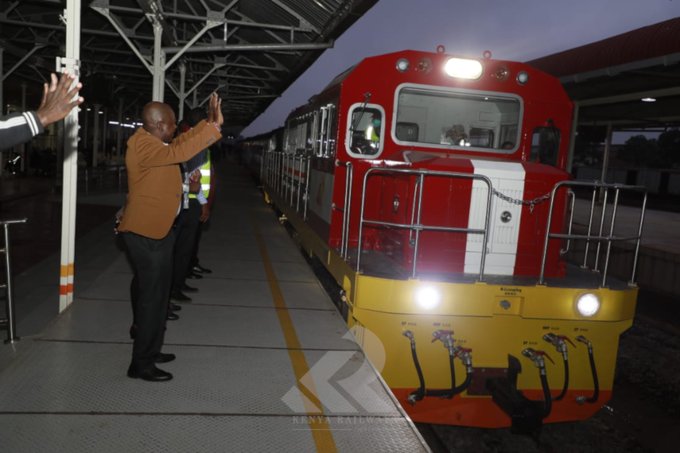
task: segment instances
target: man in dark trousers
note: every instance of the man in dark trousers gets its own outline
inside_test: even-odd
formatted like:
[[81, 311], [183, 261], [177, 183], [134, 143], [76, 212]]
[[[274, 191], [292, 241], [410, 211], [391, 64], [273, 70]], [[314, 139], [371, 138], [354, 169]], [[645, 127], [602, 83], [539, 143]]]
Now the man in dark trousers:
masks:
[[126, 167], [128, 175], [128, 197], [118, 230], [121, 234], [133, 267], [132, 300], [134, 321], [136, 328], [131, 363], [127, 373], [129, 377], [152, 381], [166, 381], [172, 379], [171, 374], [156, 367], [155, 364], [173, 361], [176, 355], [160, 353], [163, 343], [172, 276], [173, 251], [174, 241], [173, 225], [182, 205], [183, 188], [179, 165], [221, 138], [220, 128], [223, 122], [220, 98], [215, 93], [210, 97], [207, 121], [201, 121], [195, 128], [173, 140], [176, 128], [175, 114], [169, 105], [158, 102], [151, 102], [145, 106], [142, 114], [143, 126], [129, 139], [126, 154]]

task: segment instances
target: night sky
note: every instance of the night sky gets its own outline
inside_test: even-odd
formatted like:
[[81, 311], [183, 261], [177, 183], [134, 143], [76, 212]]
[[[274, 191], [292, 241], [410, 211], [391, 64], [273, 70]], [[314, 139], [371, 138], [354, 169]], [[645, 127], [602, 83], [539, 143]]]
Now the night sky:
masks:
[[407, 49], [434, 51], [439, 44], [444, 45], [447, 53], [480, 58], [484, 50], [490, 50], [494, 58], [507, 60], [526, 61], [600, 40], [638, 28], [680, 16], [680, 0], [402, 0], [381, 0], [336, 41], [334, 48], [328, 50], [295, 83], [243, 132], [244, 137], [269, 131], [281, 125], [290, 111], [320, 91], [333, 77], [365, 57]]

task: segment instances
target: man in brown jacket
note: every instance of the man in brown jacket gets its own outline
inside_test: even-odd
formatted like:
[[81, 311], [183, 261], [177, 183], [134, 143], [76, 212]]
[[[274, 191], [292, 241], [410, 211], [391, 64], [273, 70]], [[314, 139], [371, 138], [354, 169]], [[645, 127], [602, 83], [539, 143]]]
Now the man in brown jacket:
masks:
[[172, 224], [181, 208], [183, 187], [179, 163], [184, 162], [221, 138], [220, 129], [223, 122], [220, 98], [215, 93], [210, 97], [207, 121], [201, 121], [195, 128], [173, 140], [176, 127], [175, 114], [169, 105], [157, 102], [151, 102], [145, 106], [142, 114], [143, 126], [128, 140], [126, 156], [126, 167], [128, 175], [128, 195], [122, 219], [118, 229], [122, 236], [133, 268], [134, 275], [131, 287], [134, 324], [136, 328], [131, 363], [127, 373], [129, 377], [152, 381], [164, 381], [172, 379], [171, 374], [157, 368], [154, 364], [173, 361], [176, 355], [160, 353], [163, 343], [172, 275], [174, 237]]

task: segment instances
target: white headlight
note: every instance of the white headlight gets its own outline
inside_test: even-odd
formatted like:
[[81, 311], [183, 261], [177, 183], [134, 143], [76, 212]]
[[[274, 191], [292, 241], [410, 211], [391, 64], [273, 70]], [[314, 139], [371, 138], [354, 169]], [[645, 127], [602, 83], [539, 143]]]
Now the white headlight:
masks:
[[439, 291], [435, 288], [430, 286], [424, 286], [417, 289], [415, 293], [415, 299], [419, 307], [426, 310], [431, 310], [437, 307], [441, 300], [441, 295]]
[[517, 82], [521, 85], [523, 85], [527, 83], [529, 79], [529, 75], [528, 73], [524, 71], [520, 71], [517, 76], [516, 78]]
[[396, 65], [396, 69], [400, 72], [404, 72], [408, 69], [410, 65], [409, 60], [405, 59], [406, 58], [401, 58], [397, 60]]
[[577, 298], [576, 305], [578, 311], [582, 316], [586, 317], [590, 317], [596, 314], [599, 309], [601, 304], [599, 298], [594, 294], [590, 293], [586, 293], [581, 295]]
[[451, 58], [445, 63], [444, 70], [446, 74], [452, 77], [468, 79], [478, 79], [482, 74], [483, 69], [481, 63], [476, 60], [455, 58]]

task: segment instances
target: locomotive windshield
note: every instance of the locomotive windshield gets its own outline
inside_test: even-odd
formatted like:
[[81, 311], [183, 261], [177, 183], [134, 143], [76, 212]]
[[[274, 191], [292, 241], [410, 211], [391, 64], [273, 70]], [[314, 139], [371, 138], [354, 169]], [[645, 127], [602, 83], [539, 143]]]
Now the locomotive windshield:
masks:
[[509, 151], [517, 149], [519, 126], [521, 118], [522, 106], [519, 97], [490, 93], [461, 90], [451, 90], [406, 86], [399, 91], [397, 99], [397, 109], [394, 135], [399, 143], [435, 145], [445, 147], [469, 147], [482, 150]]

